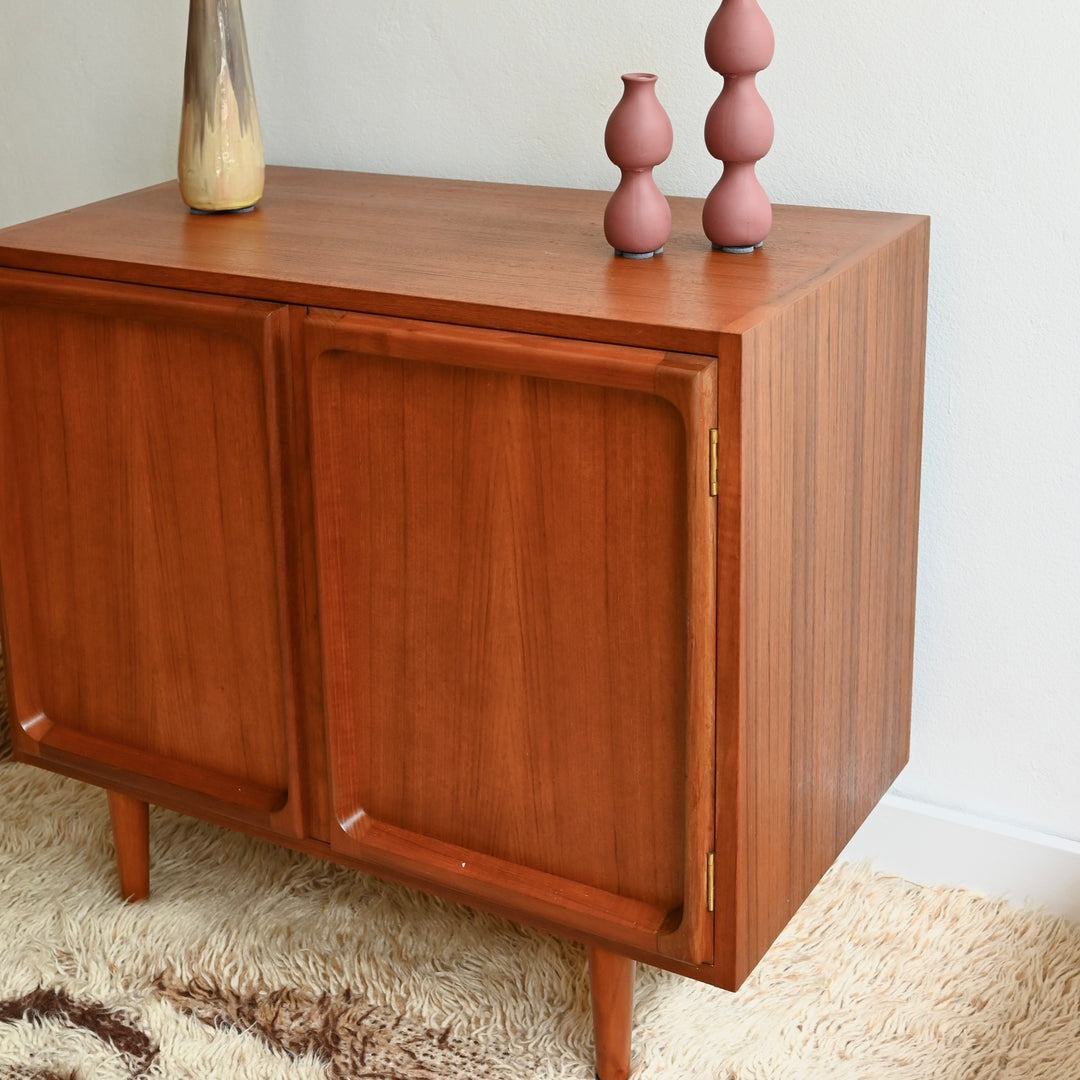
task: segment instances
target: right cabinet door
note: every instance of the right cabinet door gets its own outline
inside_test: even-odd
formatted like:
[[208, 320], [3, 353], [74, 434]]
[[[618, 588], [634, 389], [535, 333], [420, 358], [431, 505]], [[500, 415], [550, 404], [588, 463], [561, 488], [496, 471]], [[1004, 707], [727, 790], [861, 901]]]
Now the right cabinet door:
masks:
[[715, 504], [709, 489], [709, 428], [716, 424], [715, 362], [707, 358], [379, 317], [313, 311], [304, 329], [334, 847], [401, 877], [556, 929], [692, 963], [709, 963], [713, 945], [706, 872], [715, 819]]

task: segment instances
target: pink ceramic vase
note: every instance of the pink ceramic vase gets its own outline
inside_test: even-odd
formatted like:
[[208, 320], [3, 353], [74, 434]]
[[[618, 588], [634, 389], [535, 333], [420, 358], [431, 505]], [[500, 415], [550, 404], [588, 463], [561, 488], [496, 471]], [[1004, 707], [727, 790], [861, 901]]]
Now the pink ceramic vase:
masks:
[[608, 157], [622, 172], [620, 183], [610, 198], [604, 214], [604, 234], [617, 255], [634, 258], [646, 258], [661, 252], [671, 232], [671, 213], [669, 205], [653, 180], [652, 169], [667, 158], [672, 148], [673, 134], [670, 120], [655, 94], [656, 74], [629, 73], [622, 76], [624, 87], [623, 96], [609, 117], [605, 131], [605, 147]]
[[772, 225], [771, 203], [755, 174], [755, 163], [769, 151], [775, 130], [771, 113], [754, 84], [756, 73], [769, 65], [775, 48], [772, 27], [756, 0], [724, 0], [708, 25], [705, 40], [705, 54], [710, 67], [724, 76], [723, 90], [709, 111], [705, 124], [705, 142], [710, 153], [724, 163], [723, 175], [706, 199], [702, 217], [703, 229], [715, 248], [726, 251], [747, 252], [762, 244]]

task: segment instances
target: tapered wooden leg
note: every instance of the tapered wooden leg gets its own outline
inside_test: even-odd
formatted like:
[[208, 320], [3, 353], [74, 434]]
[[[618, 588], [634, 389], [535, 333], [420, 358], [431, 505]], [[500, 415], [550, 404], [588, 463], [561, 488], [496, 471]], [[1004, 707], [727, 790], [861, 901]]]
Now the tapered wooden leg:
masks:
[[148, 803], [120, 793], [109, 791], [108, 797], [122, 896], [126, 901], [145, 900], [149, 894], [149, 808]]
[[629, 1073], [634, 986], [635, 961], [598, 947], [591, 946], [588, 951], [596, 1057], [596, 1073], [599, 1080], [627, 1080]]

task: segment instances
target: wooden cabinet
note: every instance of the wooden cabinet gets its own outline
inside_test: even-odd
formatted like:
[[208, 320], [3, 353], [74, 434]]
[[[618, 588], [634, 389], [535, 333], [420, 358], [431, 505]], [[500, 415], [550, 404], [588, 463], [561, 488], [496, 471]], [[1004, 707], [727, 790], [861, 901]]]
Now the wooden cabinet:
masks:
[[663, 256], [644, 262], [612, 259], [601, 237], [605, 194], [274, 168], [255, 214], [189, 216], [171, 183], [0, 232], [0, 566], [13, 741], [17, 757], [108, 788], [125, 895], [146, 894], [146, 803], [161, 803], [566, 934], [590, 944], [603, 1080], [625, 1076], [633, 959], [732, 988], [740, 983], [905, 762], [910, 702], [928, 230], [926, 218], [780, 207], [767, 247], [747, 257], [712, 252], [700, 234], [698, 201], [673, 199], [675, 230]]

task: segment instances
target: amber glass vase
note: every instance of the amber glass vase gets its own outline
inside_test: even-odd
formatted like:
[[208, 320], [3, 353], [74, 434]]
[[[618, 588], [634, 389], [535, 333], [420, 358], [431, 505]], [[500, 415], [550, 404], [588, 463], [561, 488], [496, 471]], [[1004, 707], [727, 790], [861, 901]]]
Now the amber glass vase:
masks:
[[181, 128], [178, 161], [178, 176], [182, 197], [191, 210], [205, 212], [238, 211], [254, 208], [264, 190], [264, 152], [255, 99], [240, 0], [190, 0]]

